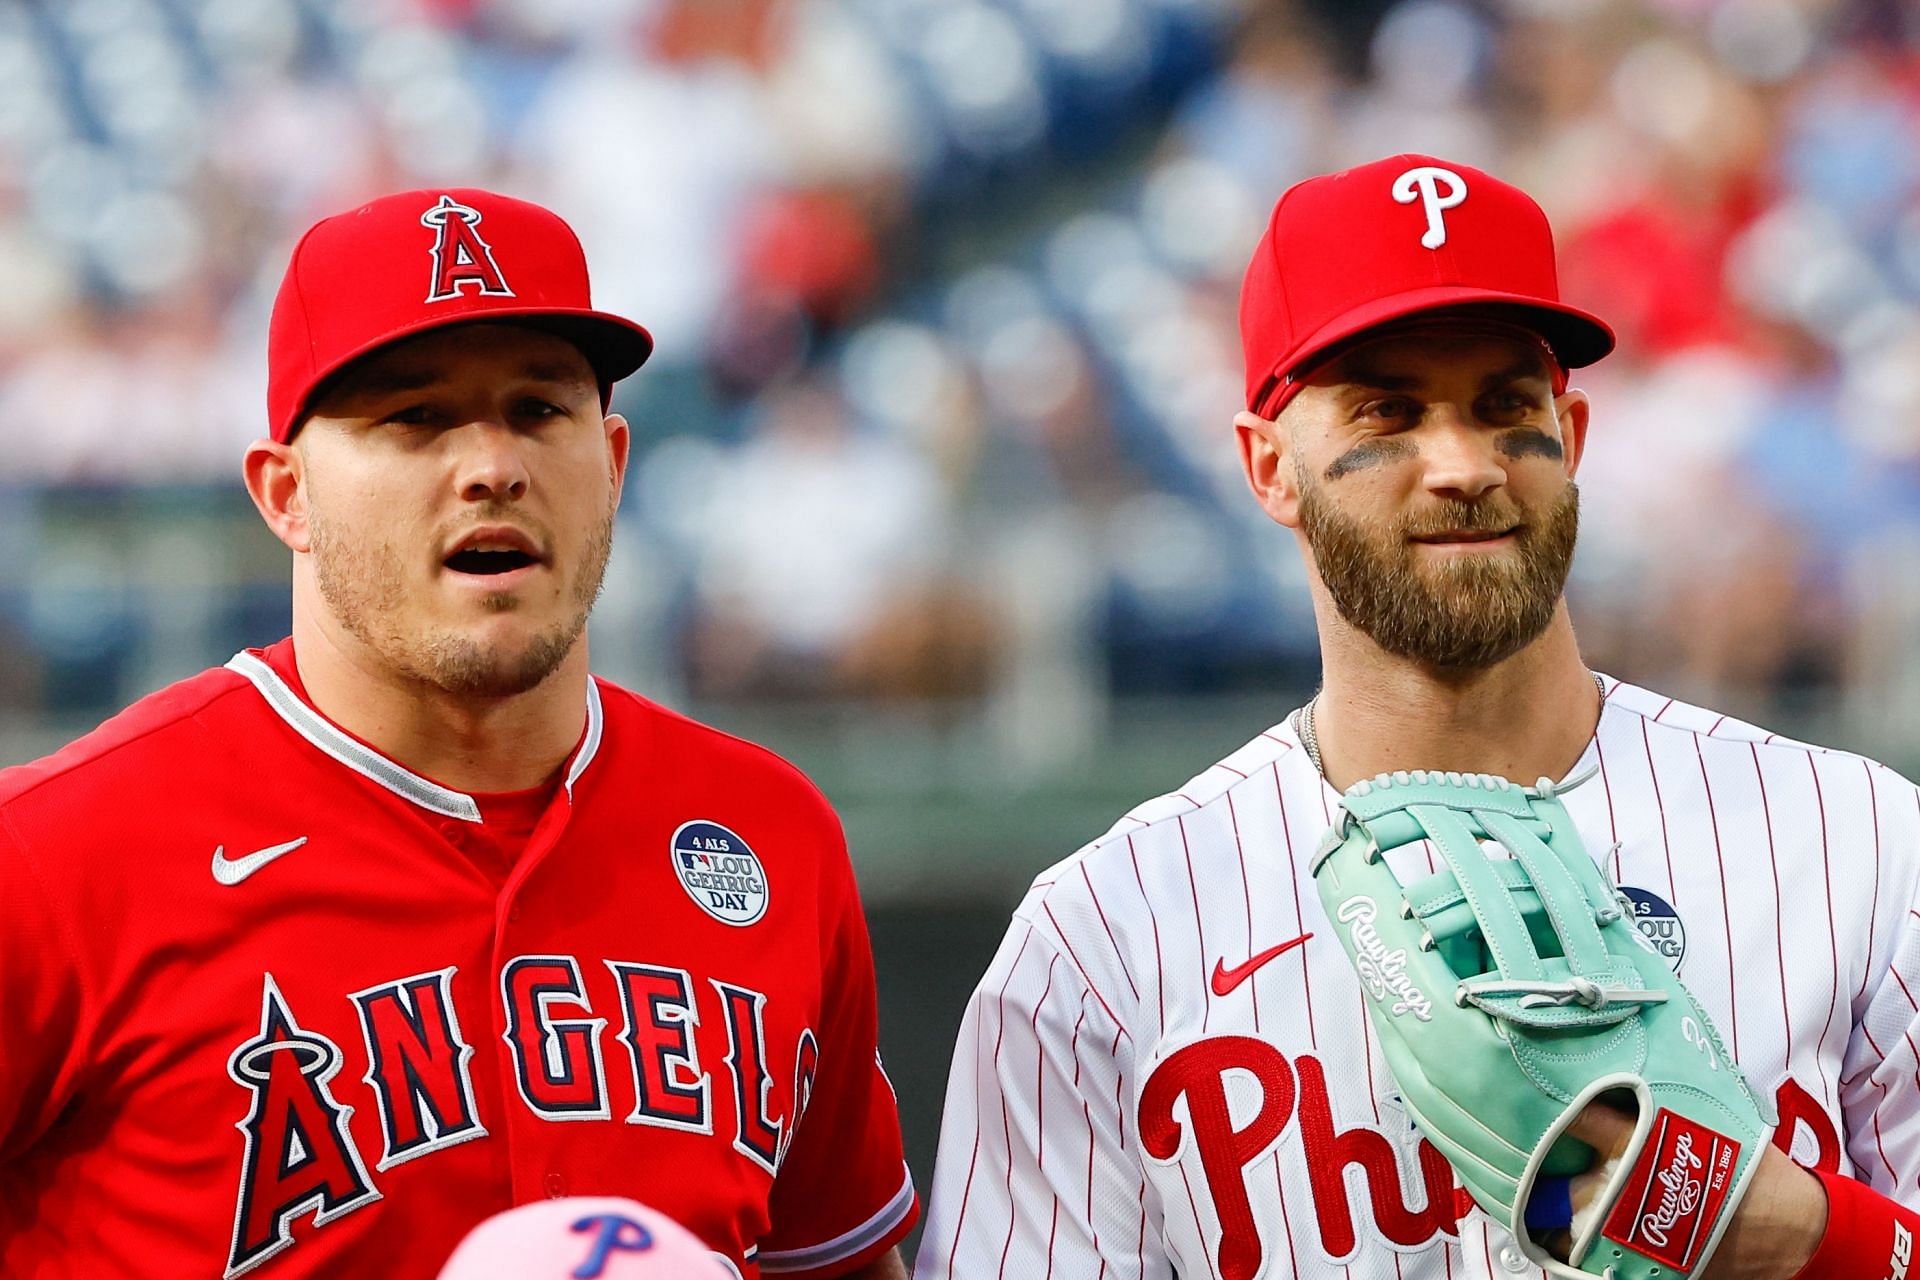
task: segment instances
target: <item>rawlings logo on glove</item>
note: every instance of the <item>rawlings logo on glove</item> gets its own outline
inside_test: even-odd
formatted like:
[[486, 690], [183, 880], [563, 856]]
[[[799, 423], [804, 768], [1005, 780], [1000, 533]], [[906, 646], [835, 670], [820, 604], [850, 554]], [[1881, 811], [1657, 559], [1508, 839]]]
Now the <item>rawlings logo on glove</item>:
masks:
[[1697, 1248], [1706, 1242], [1701, 1229], [1717, 1220], [1741, 1145], [1664, 1109], [1655, 1118], [1654, 1135], [1634, 1174], [1620, 1195], [1604, 1229], [1606, 1235], [1685, 1273], [1695, 1268]]
[[[1454, 1166], [1476, 1202], [1510, 1230], [1533, 1261], [1563, 1280], [1681, 1280], [1705, 1267], [1756, 1169], [1775, 1119], [1728, 1056], [1706, 1013], [1634, 926], [1633, 914], [1587, 854], [1551, 783], [1526, 788], [1486, 775], [1417, 772], [1386, 775], [1350, 787], [1314, 861], [1315, 884], [1366, 992], [1368, 1011], [1411, 1118]], [[1525, 1212], [1536, 1185], [1591, 1171], [1596, 1153], [1567, 1132], [1588, 1105], [1618, 1105], [1636, 1112], [1633, 1137], [1574, 1229], [1563, 1261], [1529, 1233]], [[1420, 840], [1429, 840], [1443, 869], [1404, 886], [1389, 869], [1383, 853]]]
[[1341, 904], [1335, 918], [1349, 925], [1347, 948], [1361, 977], [1376, 1001], [1384, 1001], [1390, 994], [1394, 999], [1388, 1010], [1394, 1017], [1410, 1012], [1423, 1021], [1431, 1021], [1432, 1003], [1406, 973], [1407, 952], [1404, 948], [1388, 950], [1373, 927], [1378, 908], [1371, 898], [1352, 898]]

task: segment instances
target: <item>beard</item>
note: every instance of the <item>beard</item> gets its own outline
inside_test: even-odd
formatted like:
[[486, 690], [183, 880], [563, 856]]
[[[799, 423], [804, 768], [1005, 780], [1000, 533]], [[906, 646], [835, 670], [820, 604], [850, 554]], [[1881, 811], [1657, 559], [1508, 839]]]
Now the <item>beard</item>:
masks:
[[1449, 529], [1495, 531], [1517, 524], [1522, 513], [1507, 500], [1447, 501], [1416, 519], [1391, 528], [1370, 527], [1339, 512], [1316, 483], [1297, 471], [1301, 488], [1300, 520], [1322, 580], [1340, 616], [1387, 652], [1442, 669], [1476, 670], [1492, 666], [1520, 651], [1547, 628], [1565, 588], [1578, 531], [1578, 488], [1571, 480], [1547, 509], [1516, 532], [1513, 552], [1472, 555], [1424, 566], [1417, 563], [1413, 535]]
[[[500, 698], [526, 693], [541, 684], [560, 666], [579, 639], [600, 592], [611, 551], [615, 512], [611, 505], [591, 533], [562, 619], [514, 645], [476, 640], [454, 629], [409, 631], [402, 625], [408, 593], [403, 567], [409, 558], [389, 541], [369, 545], [362, 539], [340, 536], [315, 503], [310, 515], [310, 550], [318, 594], [341, 625], [403, 679], [426, 684], [459, 697]], [[514, 612], [526, 603], [510, 592], [482, 596], [481, 607], [491, 614]], [[479, 513], [480, 520], [506, 517], [505, 507]]]

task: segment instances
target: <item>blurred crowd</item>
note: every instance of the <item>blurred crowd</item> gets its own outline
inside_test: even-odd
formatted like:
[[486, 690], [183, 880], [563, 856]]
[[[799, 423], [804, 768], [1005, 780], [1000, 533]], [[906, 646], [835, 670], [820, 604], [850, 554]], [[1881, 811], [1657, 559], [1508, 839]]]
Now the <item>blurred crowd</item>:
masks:
[[[1022, 750], [1070, 752], [1106, 694], [1227, 693], [1310, 682], [1317, 663], [1297, 557], [1245, 495], [1229, 431], [1241, 384], [1235, 323], [1239, 276], [1275, 196], [1298, 177], [1401, 151], [1426, 151], [1493, 170], [1539, 196], [1559, 232], [1564, 294], [1617, 326], [1620, 351], [1579, 380], [1595, 397], [1575, 586], [1582, 642], [1602, 668], [1751, 711], [1811, 696], [1881, 719], [1920, 711], [1920, 308], [1920, 10], [1895, 0], [27, 0], [0, 7], [0, 521], [32, 564], [46, 493], [233, 487], [239, 449], [260, 430], [266, 309], [292, 239], [309, 221], [385, 189], [488, 185], [552, 204], [582, 232], [600, 303], [649, 325], [659, 353], [619, 396], [641, 433], [609, 602], [629, 664], [698, 698], [874, 698], [988, 706]], [[64, 583], [0, 573], [0, 594], [32, 593], [1, 643], [56, 667], [74, 624], [54, 607]]]

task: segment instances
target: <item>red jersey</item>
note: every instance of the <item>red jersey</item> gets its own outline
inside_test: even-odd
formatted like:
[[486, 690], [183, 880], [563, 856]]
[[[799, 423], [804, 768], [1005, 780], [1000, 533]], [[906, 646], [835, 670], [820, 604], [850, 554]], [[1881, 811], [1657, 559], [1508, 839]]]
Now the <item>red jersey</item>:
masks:
[[682, 1221], [743, 1276], [833, 1277], [863, 1266], [903, 1237], [917, 1212], [890, 1087], [878, 1061], [871, 948], [839, 826], [823, 796], [783, 760], [600, 680], [590, 681], [586, 730], [533, 829], [495, 839], [476, 799], [413, 773], [336, 727], [306, 702], [285, 641], [158, 692], [54, 756], [0, 774], [0, 1023], [13, 1031], [0, 1062], [0, 1274], [62, 1280], [117, 1274], [180, 1277], [432, 1276], [473, 1223], [519, 1202], [568, 1195], [631, 1196]]

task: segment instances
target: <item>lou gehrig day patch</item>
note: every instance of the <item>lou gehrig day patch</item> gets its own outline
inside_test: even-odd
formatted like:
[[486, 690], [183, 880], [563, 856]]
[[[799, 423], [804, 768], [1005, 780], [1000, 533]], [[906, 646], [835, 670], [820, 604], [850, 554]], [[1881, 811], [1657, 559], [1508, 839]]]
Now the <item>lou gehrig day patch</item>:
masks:
[[1606, 1236], [1682, 1272], [1692, 1269], [1706, 1240], [1706, 1226], [1716, 1220], [1739, 1155], [1741, 1144], [1662, 1107], [1656, 1114], [1653, 1129], [1633, 1171], [1602, 1230]]
[[1686, 947], [1686, 933], [1684, 925], [1677, 912], [1667, 901], [1650, 891], [1633, 886], [1621, 885], [1619, 890], [1633, 906], [1635, 925], [1650, 946], [1668, 962], [1670, 968], [1677, 974], [1685, 957]]
[[671, 855], [675, 872], [692, 900], [715, 919], [737, 927], [756, 923], [766, 912], [769, 891], [763, 866], [748, 844], [736, 832], [706, 819], [682, 823], [671, 839]]

